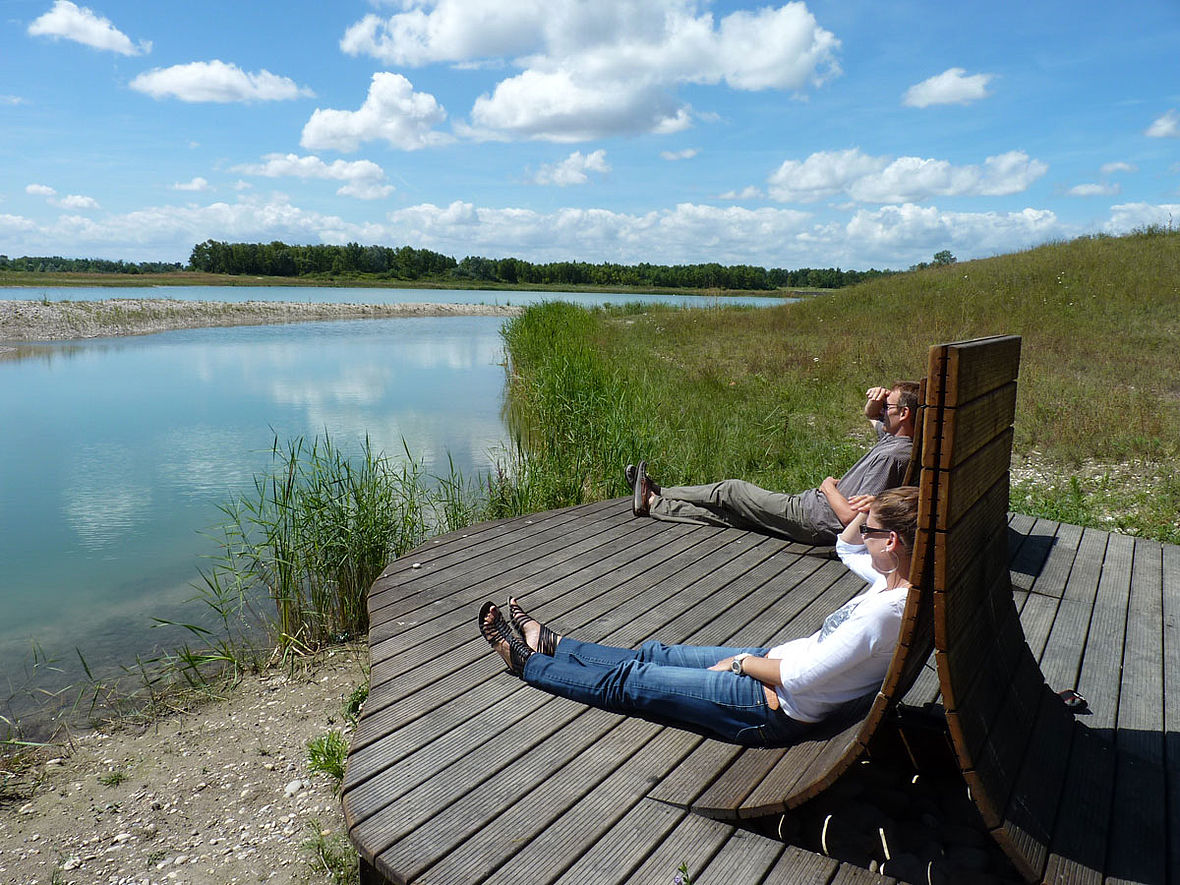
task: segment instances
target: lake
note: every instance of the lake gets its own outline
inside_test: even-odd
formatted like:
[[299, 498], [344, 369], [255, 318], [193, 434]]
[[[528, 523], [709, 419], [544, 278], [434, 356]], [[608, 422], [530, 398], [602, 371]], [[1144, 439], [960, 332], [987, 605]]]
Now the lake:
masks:
[[[202, 616], [193, 585], [216, 544], [205, 534], [223, 520], [217, 506], [252, 485], [254, 475], [269, 468], [272, 443], [327, 433], [344, 451], [358, 451], [367, 434], [375, 450], [397, 455], [405, 444], [429, 472], [448, 472], [448, 457], [466, 477], [490, 468], [506, 437], [500, 414], [505, 380], [500, 319], [485, 317], [422, 317], [186, 330], [151, 335], [22, 346], [19, 358], [0, 361], [0, 427], [0, 716], [29, 708], [34, 688], [57, 689], [83, 675], [81, 657], [98, 674], [180, 644], [187, 637], [173, 628], [154, 628], [153, 617], [192, 622]], [[552, 301], [558, 293], [461, 293], [420, 290], [190, 287], [183, 292], [169, 289], [61, 289], [44, 295], [52, 300], [160, 295], [196, 300], [439, 301], [462, 303], [491, 295], [524, 304], [523, 294]], [[11, 298], [44, 297], [6, 288], [0, 293]]]

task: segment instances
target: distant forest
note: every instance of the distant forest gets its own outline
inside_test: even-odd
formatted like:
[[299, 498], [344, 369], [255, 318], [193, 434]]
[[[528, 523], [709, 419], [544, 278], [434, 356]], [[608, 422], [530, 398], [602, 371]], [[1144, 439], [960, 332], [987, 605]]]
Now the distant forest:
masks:
[[[290, 245], [277, 241], [269, 243], [231, 243], [209, 240], [193, 247], [187, 270], [233, 275], [421, 281], [445, 283], [501, 283], [513, 285], [565, 285], [752, 290], [772, 290], [782, 288], [838, 288], [896, 272], [872, 269], [864, 271], [823, 268], [786, 269], [712, 263], [673, 266], [644, 263], [633, 265], [571, 261], [535, 263], [511, 257], [495, 259], [469, 255], [461, 260], [425, 249], [371, 245]], [[121, 273], [142, 274], [175, 272], [186, 268], [178, 263], [113, 261], [100, 259], [69, 259], [58, 257], [26, 257], [11, 259], [0, 254], [0, 271]]]
[[93, 259], [69, 259], [58, 256], [9, 258], [5, 255], [0, 255], [0, 271], [28, 272], [33, 273], [62, 272], [73, 272], [135, 274], [171, 273], [183, 270], [184, 266], [177, 262], [129, 262], [121, 260]]

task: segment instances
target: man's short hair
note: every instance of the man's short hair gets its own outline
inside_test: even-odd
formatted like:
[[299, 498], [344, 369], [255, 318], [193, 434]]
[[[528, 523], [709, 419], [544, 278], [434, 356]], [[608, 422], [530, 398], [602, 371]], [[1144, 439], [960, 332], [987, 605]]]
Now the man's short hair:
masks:
[[908, 409], [914, 414], [918, 405], [918, 398], [920, 387], [919, 382], [904, 380], [894, 382], [891, 390], [898, 391], [899, 395], [897, 404], [899, 409], [904, 408]]

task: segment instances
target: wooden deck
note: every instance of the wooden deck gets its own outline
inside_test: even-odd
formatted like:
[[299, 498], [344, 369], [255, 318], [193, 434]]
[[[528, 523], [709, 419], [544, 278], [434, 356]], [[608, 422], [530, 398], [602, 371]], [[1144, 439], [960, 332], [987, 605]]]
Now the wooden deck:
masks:
[[[724, 807], [717, 797], [685, 792], [678, 784], [700, 784], [702, 768], [721, 772], [748, 765], [752, 788], [774, 775], [773, 751], [746, 751], [551, 697], [507, 676], [475, 627], [479, 603], [514, 596], [558, 631], [629, 647], [651, 637], [674, 642], [762, 644], [813, 631], [825, 615], [862, 589], [862, 583], [821, 551], [752, 533], [631, 518], [627, 501], [619, 500], [482, 525], [439, 538], [392, 564], [375, 586], [370, 604], [372, 687], [349, 757], [342, 800], [351, 838], [365, 860], [392, 883], [666, 883], [685, 862], [699, 885], [769, 882], [850, 883], [892, 881], [761, 835], [758, 828], [694, 814], [692, 806]], [[1136, 795], [1136, 815], [1124, 815], [1086, 804], [1086, 783], [1073, 783], [1061, 801], [1076, 803], [1077, 813], [1111, 818], [1110, 858], [1077, 857], [1110, 881], [1180, 882], [1180, 703], [1164, 703], [1180, 696], [1180, 548], [1018, 516], [1010, 520], [1010, 567], [1027, 638], [1053, 688], [1078, 688], [1094, 711], [1083, 720], [1096, 739], [1134, 748], [1148, 764], [1097, 773], [1116, 779], [1115, 804]], [[931, 661], [905, 700], [915, 706], [938, 699], [938, 678]], [[1088, 846], [1072, 845], [1064, 833], [1060, 850], [1082, 854]]]

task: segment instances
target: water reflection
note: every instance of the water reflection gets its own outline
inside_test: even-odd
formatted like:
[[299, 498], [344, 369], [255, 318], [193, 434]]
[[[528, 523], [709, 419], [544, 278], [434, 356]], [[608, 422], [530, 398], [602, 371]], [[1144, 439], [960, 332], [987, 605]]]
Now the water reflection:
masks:
[[[504, 378], [500, 318], [450, 317], [354, 321], [190, 330], [147, 336], [18, 348], [25, 358], [0, 361], [0, 414], [4, 418], [0, 460], [0, 671], [11, 682], [22, 670], [34, 640], [62, 668], [61, 679], [80, 675], [76, 646], [93, 666], [129, 663], [136, 654], [150, 654], [166, 635], [150, 628], [153, 616], [193, 619], [182, 611], [205, 554], [213, 553], [213, 541], [201, 535], [223, 520], [218, 508], [235, 491], [251, 490], [254, 475], [270, 466], [273, 442], [327, 434], [343, 452], [358, 451], [368, 436], [375, 450], [397, 457], [406, 445], [429, 473], [448, 470], [448, 456], [466, 476], [487, 468], [504, 435], [499, 413]], [[0, 714], [7, 697], [0, 681]]]

